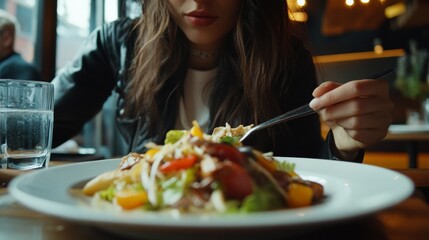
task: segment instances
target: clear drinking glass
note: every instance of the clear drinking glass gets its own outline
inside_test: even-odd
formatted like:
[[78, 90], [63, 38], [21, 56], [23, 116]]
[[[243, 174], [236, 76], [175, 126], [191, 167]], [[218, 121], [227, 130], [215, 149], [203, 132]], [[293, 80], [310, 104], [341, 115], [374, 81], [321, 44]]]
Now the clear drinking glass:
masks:
[[0, 168], [25, 170], [43, 168], [48, 167], [51, 151], [53, 124], [53, 87], [52, 83], [33, 81], [0, 79]]

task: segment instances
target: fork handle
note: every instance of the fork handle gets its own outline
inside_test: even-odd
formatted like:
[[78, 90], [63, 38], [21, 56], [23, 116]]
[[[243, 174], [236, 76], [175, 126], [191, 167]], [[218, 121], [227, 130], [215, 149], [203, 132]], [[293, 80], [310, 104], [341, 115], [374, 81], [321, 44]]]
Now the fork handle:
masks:
[[285, 122], [291, 120], [309, 115], [310, 115], [317, 112], [309, 106], [309, 104], [306, 104], [302, 106], [287, 112], [269, 120], [261, 124], [258, 129], [260, 130], [270, 126]]

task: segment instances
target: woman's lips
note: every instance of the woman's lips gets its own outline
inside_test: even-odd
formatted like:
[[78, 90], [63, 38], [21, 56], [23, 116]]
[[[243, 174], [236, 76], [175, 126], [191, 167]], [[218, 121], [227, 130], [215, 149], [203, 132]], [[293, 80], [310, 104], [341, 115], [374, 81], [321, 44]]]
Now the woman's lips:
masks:
[[185, 15], [185, 16], [190, 22], [192, 24], [195, 26], [202, 27], [208, 26], [210, 25], [217, 20], [218, 17], [211, 14], [205, 11], [193, 11], [186, 14]]

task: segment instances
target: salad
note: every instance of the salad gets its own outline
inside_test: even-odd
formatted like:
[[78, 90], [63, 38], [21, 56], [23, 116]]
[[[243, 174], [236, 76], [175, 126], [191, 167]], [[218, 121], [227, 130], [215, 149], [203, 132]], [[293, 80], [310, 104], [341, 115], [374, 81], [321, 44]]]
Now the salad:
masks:
[[194, 120], [191, 130], [172, 130], [167, 133], [164, 145], [148, 144], [148, 150], [144, 153], [131, 153], [123, 157], [117, 169], [104, 173], [89, 181], [83, 188], [83, 193], [92, 197], [93, 203], [106, 202], [123, 210], [139, 209], [156, 211], [171, 210], [175, 209], [185, 212], [251, 212], [310, 206], [321, 201], [324, 197], [323, 186], [318, 183], [302, 179], [294, 170], [294, 165], [289, 163], [276, 161], [269, 153], [264, 154], [257, 150], [241, 144], [238, 139], [253, 126], [232, 128], [228, 125], [215, 129], [211, 135], [205, 134]]

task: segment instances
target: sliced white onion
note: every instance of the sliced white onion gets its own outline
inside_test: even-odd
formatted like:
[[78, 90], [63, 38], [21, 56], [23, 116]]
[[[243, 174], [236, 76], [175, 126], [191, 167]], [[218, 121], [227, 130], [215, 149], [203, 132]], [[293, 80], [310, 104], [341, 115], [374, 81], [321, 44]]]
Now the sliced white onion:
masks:
[[156, 206], [158, 205], [157, 196], [157, 192], [156, 177], [158, 170], [160, 164], [164, 157], [164, 155], [162, 154], [158, 154], [161, 152], [158, 152], [158, 153], [154, 155], [154, 161], [151, 167], [150, 172], [149, 179], [149, 183], [147, 189], [148, 199], [150, 203], [154, 206]]
[[225, 201], [224, 198], [222, 191], [218, 189], [218, 190], [213, 191], [210, 197], [210, 201], [215, 209], [219, 212], [225, 212], [227, 208], [226, 207]]

